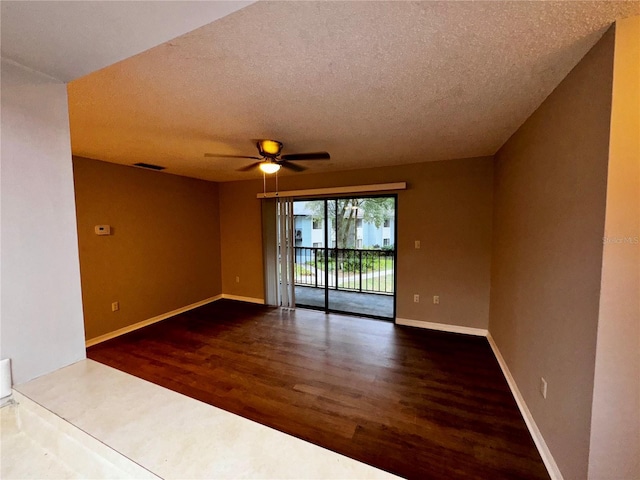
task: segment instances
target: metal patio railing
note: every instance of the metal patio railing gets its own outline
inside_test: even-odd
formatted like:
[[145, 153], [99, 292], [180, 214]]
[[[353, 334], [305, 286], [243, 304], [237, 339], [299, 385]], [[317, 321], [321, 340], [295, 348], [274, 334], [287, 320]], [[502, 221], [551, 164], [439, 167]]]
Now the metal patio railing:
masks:
[[323, 288], [328, 285], [331, 289], [383, 294], [394, 294], [395, 255], [393, 250], [373, 249], [347, 249], [311, 247], [295, 247], [295, 272], [294, 279], [296, 285]]

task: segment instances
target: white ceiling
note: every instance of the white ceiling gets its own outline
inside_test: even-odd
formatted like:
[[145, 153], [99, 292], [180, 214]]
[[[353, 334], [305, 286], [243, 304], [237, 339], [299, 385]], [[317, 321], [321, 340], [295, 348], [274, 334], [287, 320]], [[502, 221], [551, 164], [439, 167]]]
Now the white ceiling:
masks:
[[[492, 155], [528, 117], [617, 18], [640, 14], [640, 2], [511, 1], [343, 2], [275, 2], [261, 1], [156, 47], [71, 82], [68, 88], [73, 154], [125, 164], [144, 162], [167, 166], [167, 172], [218, 181], [254, 178], [260, 173], [235, 171], [252, 160], [204, 158], [204, 152], [255, 156], [254, 138], [273, 138], [285, 143], [285, 153], [327, 150], [333, 155], [331, 161], [303, 164], [314, 172], [488, 155]], [[161, 8], [162, 2], [140, 2], [147, 14]], [[112, 41], [107, 27], [93, 23], [103, 41]], [[81, 68], [62, 73], [72, 78]], [[6, 25], [3, 16], [3, 56]], [[112, 2], [129, 9], [130, 3]]]
[[7, 58], [57, 79], [67, 82], [134, 55], [220, 18], [253, 2], [249, 1], [206, 2], [200, 1], [158, 1], [154, 2], [118, 1], [14, 1], [1, 0], [0, 5], [2, 58]]

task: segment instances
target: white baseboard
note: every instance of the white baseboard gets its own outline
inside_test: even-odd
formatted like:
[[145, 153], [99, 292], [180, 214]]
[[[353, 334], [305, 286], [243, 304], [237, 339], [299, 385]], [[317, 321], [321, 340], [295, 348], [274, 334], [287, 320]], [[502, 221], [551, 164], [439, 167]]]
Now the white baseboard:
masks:
[[222, 295], [217, 295], [172, 311], [136, 323], [103, 335], [86, 340], [85, 345], [87, 348], [97, 344], [150, 325], [185, 312], [218, 300], [224, 297]]
[[563, 480], [563, 477], [543, 437], [535, 422], [531, 413], [527, 406], [507, 365], [490, 333], [487, 336], [488, 341], [499, 364], [510, 388], [531, 435], [552, 480]]
[[264, 305], [265, 302], [263, 298], [259, 298], [240, 296], [228, 294], [222, 294], [221, 298], [240, 301], [249, 303], [253, 303], [260, 304]]
[[400, 318], [396, 318], [395, 323], [399, 325], [409, 326], [434, 330], [478, 336], [487, 336], [488, 332], [487, 329], [484, 329], [469, 327], [437, 323]]

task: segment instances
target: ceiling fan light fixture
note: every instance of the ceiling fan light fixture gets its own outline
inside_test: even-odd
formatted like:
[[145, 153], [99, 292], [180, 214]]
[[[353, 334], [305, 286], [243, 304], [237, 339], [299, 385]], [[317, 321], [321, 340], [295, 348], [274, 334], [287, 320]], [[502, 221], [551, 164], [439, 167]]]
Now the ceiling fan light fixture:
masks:
[[282, 149], [283, 144], [277, 141], [265, 139], [266, 140], [260, 140], [257, 144], [259, 151], [262, 156], [275, 157], [279, 155]]
[[281, 167], [278, 163], [268, 162], [262, 162], [264, 163], [260, 163], [259, 167], [264, 173], [268, 174], [272, 174], [277, 172]]

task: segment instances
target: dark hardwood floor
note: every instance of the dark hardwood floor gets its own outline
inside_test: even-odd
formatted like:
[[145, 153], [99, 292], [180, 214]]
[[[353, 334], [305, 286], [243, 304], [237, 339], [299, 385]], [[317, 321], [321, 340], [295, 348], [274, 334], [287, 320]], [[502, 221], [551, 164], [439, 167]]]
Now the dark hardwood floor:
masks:
[[540, 479], [549, 477], [486, 339], [400, 326], [387, 322], [298, 309], [294, 312], [226, 300], [222, 300], [89, 348], [87, 357], [149, 381], [409, 479]]

